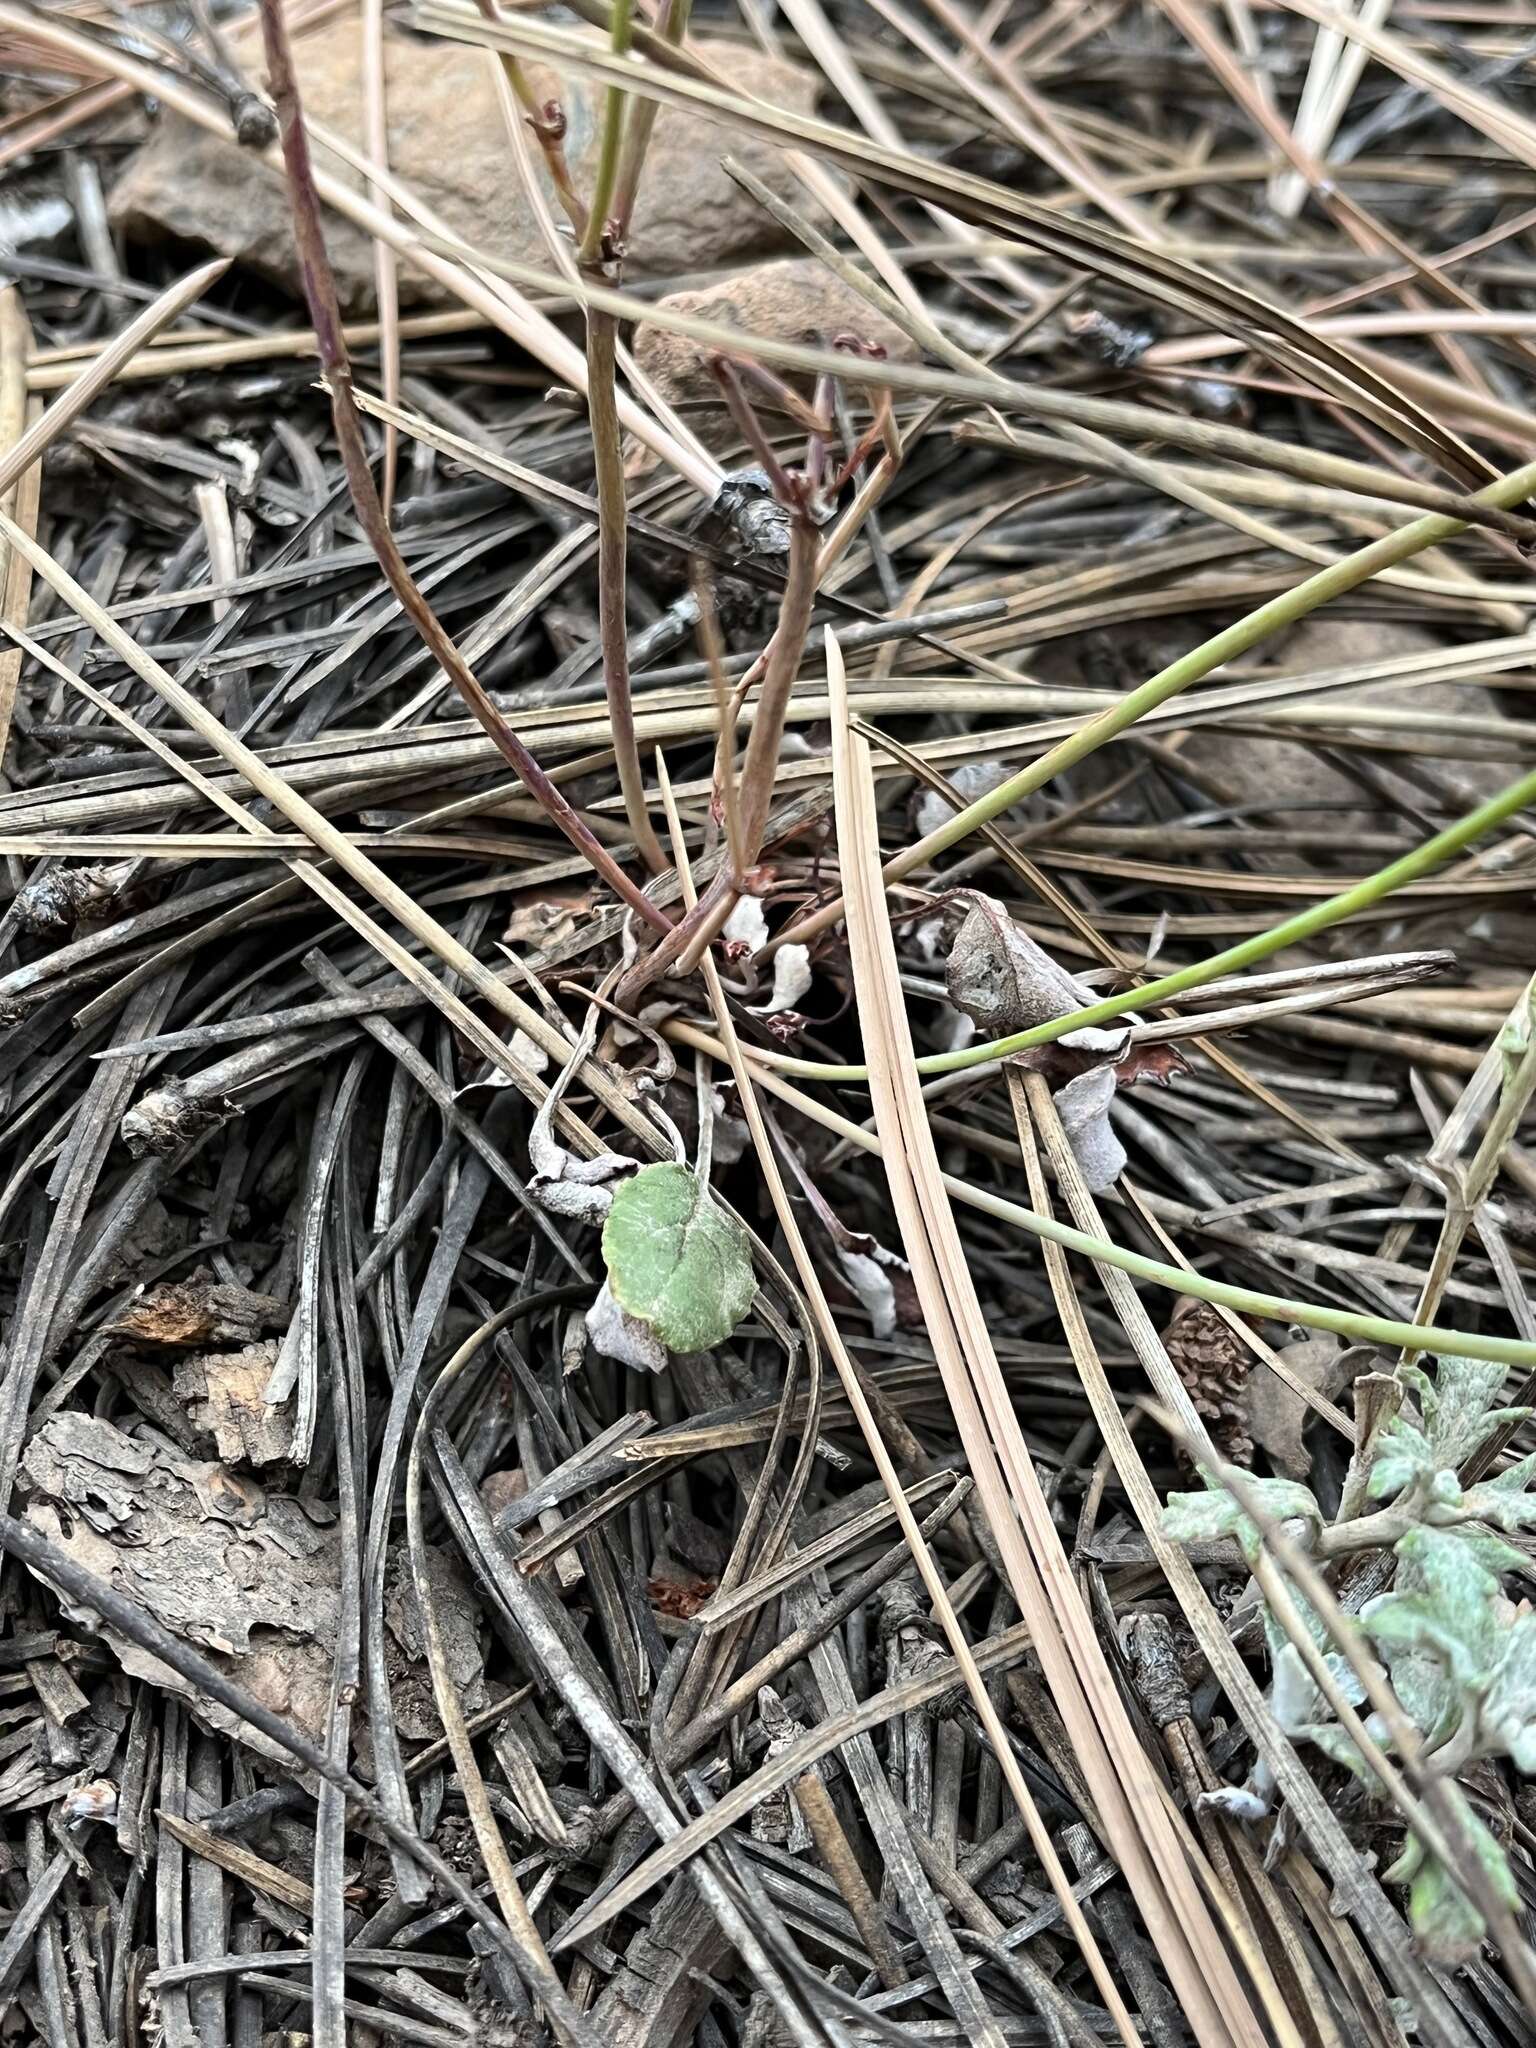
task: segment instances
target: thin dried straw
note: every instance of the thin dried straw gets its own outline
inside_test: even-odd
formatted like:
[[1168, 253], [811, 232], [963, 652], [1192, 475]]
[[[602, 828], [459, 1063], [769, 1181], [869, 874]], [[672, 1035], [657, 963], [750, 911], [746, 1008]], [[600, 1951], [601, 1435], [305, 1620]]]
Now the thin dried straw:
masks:
[[[1054, 1892], [1128, 2048], [1135, 2048], [1137, 2036], [1013, 1751], [900, 1478], [801, 1231], [759, 1103], [752, 1073], [743, 1055], [711, 952], [700, 960], [705, 983], [770, 1199], [791, 1251], [800, 1282], [933, 1606]], [[658, 773], [686, 905], [692, 909], [696, 894], [672, 790], [659, 752]]]
[[[539, 1010], [522, 999], [421, 907], [346, 836], [141, 648], [65, 570], [1, 512], [0, 537], [21, 553], [44, 582], [225, 761], [409, 932], [485, 1001], [563, 1065], [570, 1046]], [[328, 906], [363, 933], [388, 961], [469, 1036], [481, 1053], [539, 1103], [545, 1087], [483, 1022], [312, 862], [297, 861], [294, 871]], [[605, 1108], [655, 1153], [663, 1151], [658, 1133], [608, 1075], [601, 1062], [588, 1060], [583, 1077]], [[249, 831], [264, 831], [250, 813], [205, 778], [197, 778], [203, 794]], [[585, 1150], [603, 1149], [582, 1126]], [[190, 781], [198, 772], [177, 759], [178, 771]]]
[[894, 944], [885, 907], [870, 750], [848, 719], [846, 684], [834, 633], [827, 631], [827, 663], [833, 706], [833, 764], [841, 866], [847, 881], [847, 930], [854, 985], [871, 1054], [871, 1098], [891, 1195], [928, 1330], [967, 1459], [1007, 1572], [1106, 1833], [1201, 2048], [1265, 2038], [1161, 1802], [1159, 1781], [1126, 1714], [1066, 1558], [993, 1349], [948, 1199], [915, 1072]]

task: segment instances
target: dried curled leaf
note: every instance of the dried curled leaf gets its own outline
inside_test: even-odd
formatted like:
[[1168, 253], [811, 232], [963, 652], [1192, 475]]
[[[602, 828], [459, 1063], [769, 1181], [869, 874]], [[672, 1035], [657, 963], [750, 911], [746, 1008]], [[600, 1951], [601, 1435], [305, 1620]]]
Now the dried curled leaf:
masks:
[[765, 908], [761, 899], [751, 894], [739, 898], [722, 928], [721, 937], [727, 960], [737, 960], [750, 957], [766, 946], [768, 936]]
[[794, 1009], [811, 988], [813, 980], [808, 946], [791, 944], [781, 947], [773, 958], [773, 978], [768, 1000], [763, 1004], [751, 1006], [755, 1015], [772, 1016]]
[[1080, 1074], [1056, 1091], [1055, 1102], [1061, 1123], [1088, 1189], [1099, 1194], [1112, 1187], [1127, 1163], [1127, 1155], [1110, 1122], [1110, 1105], [1117, 1089], [1116, 1067], [1106, 1064]]
[[[1053, 960], [993, 898], [973, 893], [969, 911], [951, 948], [945, 973], [950, 1003], [971, 1018], [989, 1039], [1042, 1025], [1089, 1005], [1094, 993]], [[1109, 1055], [1120, 1053], [1127, 1041], [1127, 1026], [1110, 1029], [1085, 1028], [1068, 1034], [1060, 1043], [1078, 1050]]]
[[910, 1265], [868, 1233], [851, 1229], [836, 1213], [795, 1149], [781, 1141], [783, 1156], [816, 1218], [830, 1239], [843, 1277], [869, 1316], [874, 1337], [887, 1338], [900, 1323], [920, 1327], [922, 1319], [912, 1284]]
[[[1036, 1027], [1079, 1010], [1094, 1001], [1093, 991], [1066, 971], [992, 898], [971, 892], [970, 909], [956, 937], [945, 969], [949, 1001], [991, 1039]], [[1120, 1080], [1135, 1079], [1134, 1073], [1121, 1074], [1117, 1066], [1129, 1043], [1129, 1023], [1109, 1028], [1083, 1027], [1065, 1034], [1059, 1041], [1015, 1057], [1048, 1077], [1071, 1149], [1091, 1193], [1102, 1193], [1111, 1188], [1126, 1164], [1126, 1155], [1110, 1122], [1110, 1107]]]
[[585, 1316], [585, 1335], [597, 1353], [638, 1370], [657, 1372], [665, 1370], [668, 1362], [667, 1350], [648, 1322], [626, 1312], [615, 1298], [609, 1285], [605, 1284]]
[[[1294, 1386], [1266, 1367], [1251, 1374], [1244, 1394], [1244, 1417], [1248, 1434], [1267, 1453], [1276, 1470], [1289, 1478], [1305, 1479], [1311, 1467], [1311, 1453], [1303, 1435], [1312, 1410]], [[1293, 1375], [1326, 1398], [1333, 1399], [1362, 1370], [1370, 1355], [1364, 1347], [1343, 1347], [1334, 1335], [1308, 1337], [1285, 1347], [1280, 1356]]]
[[706, 1184], [688, 1167], [674, 1162], [645, 1166], [615, 1190], [603, 1232], [602, 1244], [610, 1294], [627, 1315], [647, 1324], [672, 1352], [704, 1351], [724, 1342], [747, 1312], [756, 1293], [747, 1231], [714, 1200]]
[[533, 1172], [528, 1191], [549, 1213], [595, 1223], [607, 1215], [613, 1184], [634, 1169], [634, 1161], [626, 1156], [605, 1152], [587, 1160], [568, 1150], [555, 1135], [555, 1116], [568, 1085], [591, 1051], [600, 1012], [595, 1003], [562, 1071], [550, 1089], [529, 1133], [529, 1154]]

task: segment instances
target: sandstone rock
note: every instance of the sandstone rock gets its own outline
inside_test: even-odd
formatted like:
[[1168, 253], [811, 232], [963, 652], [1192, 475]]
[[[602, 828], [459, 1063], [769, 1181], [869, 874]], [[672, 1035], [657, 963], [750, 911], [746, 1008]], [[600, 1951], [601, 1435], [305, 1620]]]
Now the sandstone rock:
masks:
[[[491, 256], [548, 267], [547, 251], [522, 194], [484, 51], [391, 34], [385, 42], [391, 169], [455, 230]], [[235, 258], [296, 292], [301, 285], [282, 180], [234, 143], [167, 113], [121, 175], [109, 202], [113, 223], [133, 237], [190, 241]], [[728, 265], [784, 246], [785, 232], [722, 170], [721, 158], [732, 153], [776, 190], [790, 196], [794, 183], [772, 147], [681, 111], [663, 110], [656, 123], [631, 239], [629, 274], [665, 276]], [[301, 37], [294, 52], [306, 114], [360, 147], [362, 143], [361, 39], [355, 19]], [[814, 112], [815, 84], [806, 70], [747, 47], [702, 37], [694, 45], [746, 91], [791, 112]], [[602, 88], [529, 66], [539, 96], [560, 98], [568, 120], [566, 149], [578, 190], [590, 191], [597, 158]], [[343, 307], [351, 313], [370, 307], [373, 297], [373, 253], [370, 238], [332, 213], [327, 215], [327, 237]], [[420, 305], [442, 300], [438, 286], [402, 265], [401, 302]], [[332, 153], [317, 144], [316, 164], [359, 191], [363, 181]]]
[[[882, 346], [891, 361], [916, 362], [922, 353], [910, 338], [815, 257], [763, 263], [706, 289], [676, 292], [658, 301], [661, 307], [752, 334], [809, 346], [825, 346], [843, 332]], [[735, 438], [735, 430], [718, 401], [719, 388], [708, 366], [710, 348], [687, 336], [643, 325], [636, 330], [635, 351], [638, 362], [672, 404], [707, 408], [701, 413], [689, 412], [689, 421], [705, 440]], [[809, 380], [791, 377], [787, 379], [808, 394]]]
[[[1215, 775], [1238, 802], [1327, 805], [1343, 832], [1380, 823], [1360, 808], [1360, 787], [1304, 740], [1269, 739], [1196, 728], [1184, 743], [1183, 758]], [[1330, 618], [1326, 613], [1301, 624], [1276, 646], [1275, 667], [1288, 675], [1342, 669], [1445, 648], [1444, 638], [1406, 621]], [[1316, 701], [1336, 705], [1385, 704], [1443, 716], [1448, 733], [1461, 717], [1504, 715], [1497, 694], [1478, 684], [1434, 683], [1408, 688], [1399, 680], [1357, 685], [1319, 697]], [[1511, 775], [1508, 763], [1448, 758], [1435, 766], [1437, 775], [1449, 791], [1471, 805], [1502, 788]], [[1327, 743], [1328, 730], [1319, 728], [1318, 743]]]

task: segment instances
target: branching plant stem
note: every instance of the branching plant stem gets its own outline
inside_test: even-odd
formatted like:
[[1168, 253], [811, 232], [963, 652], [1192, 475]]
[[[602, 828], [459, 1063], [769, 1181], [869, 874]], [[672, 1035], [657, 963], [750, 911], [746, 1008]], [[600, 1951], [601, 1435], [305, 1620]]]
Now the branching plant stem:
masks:
[[330, 394], [335, 432], [355, 510], [397, 599], [432, 654], [490, 738], [549, 817], [622, 900], [659, 931], [668, 929], [671, 921], [633, 882], [558, 790], [502, 716], [432, 611], [399, 551], [385, 519], [361, 433], [333, 275], [321, 227], [319, 202], [285, 21], [278, 0], [261, 0], [261, 16], [271, 91], [278, 115], [295, 231], [308, 305]]
[[[501, 50], [496, 52], [509, 85], [542, 152], [551, 183], [575, 234], [581, 238], [587, 226], [587, 210], [575, 187], [564, 149], [566, 122], [563, 109], [556, 100], [540, 103], [521, 61], [511, 51]], [[482, 15], [490, 24], [500, 21], [496, 0], [477, 0]]]
[[749, 867], [758, 860], [771, 806], [783, 733], [811, 619], [817, 586], [820, 543], [817, 529], [807, 516], [796, 516], [791, 524], [788, 570], [778, 619], [767, 655], [762, 685], [741, 769], [738, 802], [741, 838]]
[[[722, 358], [713, 363], [725, 400], [772, 482], [775, 496], [789, 515], [789, 560], [775, 628], [762, 662], [762, 684], [734, 801], [733, 858], [661, 942], [638, 961], [618, 987], [617, 1000], [628, 1007], [660, 973], [690, 973], [721, 930], [760, 855], [772, 802], [784, 731], [812, 616], [823, 559], [818, 520], [826, 452], [818, 415], [812, 413], [805, 469], [785, 470], [767, 441], [734, 363]], [[717, 757], [724, 775], [732, 746], [732, 733], [722, 729]]]
[[[626, 112], [630, 97], [621, 86], [611, 85], [606, 88], [602, 131], [593, 191], [579, 253], [579, 262], [588, 270], [599, 266], [610, 240]], [[614, 0], [610, 17], [610, 48], [615, 56], [624, 57], [630, 48], [633, 12], [632, 0]]]

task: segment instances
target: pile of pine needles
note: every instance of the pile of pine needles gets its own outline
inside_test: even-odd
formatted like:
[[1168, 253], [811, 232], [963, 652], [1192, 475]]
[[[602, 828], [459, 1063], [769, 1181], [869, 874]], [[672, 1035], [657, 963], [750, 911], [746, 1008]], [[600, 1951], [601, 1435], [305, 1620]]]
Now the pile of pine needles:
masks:
[[[1536, 1379], [1533, 961], [1536, 140], [1528, 2], [1091, 0], [782, 0], [691, 20], [688, 1], [576, 0], [583, 28], [489, 0], [363, 1], [363, 150], [309, 132], [303, 36], [351, 4], [0, 5], [0, 756], [0, 1547], [0, 2030], [53, 2048], [234, 2043], [969, 2044], [1479, 2048], [1536, 2031], [1536, 1795], [1503, 1755], [1434, 1764], [1353, 1625], [1393, 1558], [1308, 1559], [1266, 1485], [1304, 1481], [1332, 1515], [1424, 1362], [1485, 1359], [1516, 1410]], [[798, 202], [737, 171], [783, 250], [818, 262], [905, 353], [844, 333], [754, 335], [671, 303], [636, 226], [661, 109], [782, 151]], [[542, 266], [468, 246], [391, 168], [385, 34], [480, 46], [506, 118], [506, 187], [543, 222]], [[114, 236], [105, 199], [148, 110], [242, 142], [245, 174], [286, 192], [304, 303], [237, 266]], [[1277, 1660], [1307, 1630], [1364, 1675], [1392, 1761], [1360, 1774], [1286, 1712]], [[654, 1301], [604, 1222], [663, 1166], [691, 1192]], [[1406, 1836], [1437, 1843], [1477, 1931], [1453, 1943], [1385, 1875]], [[1163, 1503], [1204, 1473], [1231, 1485], [1255, 1548], [1172, 1540]], [[731, 39], [800, 62], [821, 89], [815, 117], [744, 95], [718, 54]], [[601, 93], [598, 168], [583, 190], [534, 65]], [[344, 322], [327, 244], [342, 221], [375, 243], [377, 317]], [[643, 326], [693, 350], [715, 396], [680, 401], [635, 359]], [[1528, 1430], [1517, 1412], [1486, 1454], [1513, 1470]], [[1478, 1875], [1472, 1815], [1509, 1879]]]

